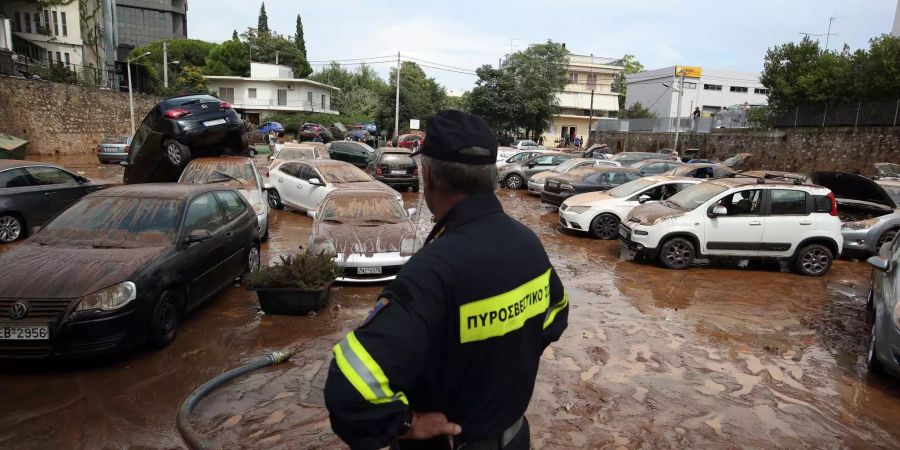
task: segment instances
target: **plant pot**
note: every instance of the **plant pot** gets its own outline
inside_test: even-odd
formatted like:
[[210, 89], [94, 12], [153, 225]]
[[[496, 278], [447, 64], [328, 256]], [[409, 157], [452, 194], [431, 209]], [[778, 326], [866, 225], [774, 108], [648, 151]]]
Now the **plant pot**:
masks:
[[294, 315], [305, 315], [312, 311], [316, 311], [325, 305], [330, 297], [332, 282], [320, 289], [286, 288], [261, 288], [255, 289], [261, 309], [267, 314]]

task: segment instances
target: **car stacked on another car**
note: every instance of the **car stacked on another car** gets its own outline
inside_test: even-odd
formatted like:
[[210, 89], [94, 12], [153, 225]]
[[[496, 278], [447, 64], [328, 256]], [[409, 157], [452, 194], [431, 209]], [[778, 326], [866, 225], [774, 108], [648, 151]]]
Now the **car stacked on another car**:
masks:
[[316, 252], [327, 252], [335, 255], [335, 263], [344, 270], [337, 280], [344, 282], [380, 282], [392, 280], [420, 245], [416, 237], [416, 228], [411, 219], [414, 209], [404, 211], [402, 200], [381, 189], [345, 189], [330, 192], [315, 211], [309, 213], [315, 219], [310, 237], [310, 247]]
[[0, 309], [11, 312], [0, 319], [0, 358], [39, 358], [91, 355], [120, 351], [148, 341], [154, 346], [162, 347], [174, 340], [184, 315], [213, 297], [244, 273], [257, 270], [260, 264], [256, 214], [238, 192], [224, 185], [163, 183], [152, 185], [128, 185], [109, 188], [86, 196], [57, 216], [27, 241], [0, 255], [4, 273], [0, 280]]
[[[498, 168], [499, 181], [501, 186], [512, 190], [520, 189], [526, 186], [530, 177], [538, 173], [546, 171], [558, 165], [571, 159], [575, 158], [575, 155], [558, 152], [541, 152], [530, 158], [506, 164]], [[517, 155], [509, 159], [516, 158]]]
[[822, 276], [828, 271], [834, 258], [840, 255], [843, 243], [837, 205], [833, 193], [824, 187], [772, 180], [739, 177], [707, 181], [688, 188], [661, 202], [642, 205], [633, 209], [620, 226], [620, 238], [626, 246], [673, 269], [686, 269], [700, 256], [746, 259], [773, 259], [790, 261], [799, 273], [810, 276]]
[[334, 141], [334, 136], [329, 128], [317, 123], [304, 123], [298, 131], [298, 140], [302, 142], [309, 141], [327, 143]]
[[597, 192], [575, 195], [565, 200], [559, 208], [560, 223], [564, 228], [588, 233], [592, 237], [598, 239], [615, 239], [618, 235], [620, 222], [636, 207], [645, 203], [665, 200], [686, 188], [701, 182], [699, 179], [670, 176], [649, 176], [629, 182], [604, 192]]
[[540, 196], [544, 189], [545, 182], [548, 177], [565, 174], [577, 168], [606, 166], [615, 167], [620, 165], [616, 162], [604, 159], [582, 158], [573, 158], [558, 165], [546, 171], [538, 173], [530, 177], [527, 184], [529, 193], [535, 195]]
[[641, 174], [634, 169], [630, 168], [602, 166], [575, 169], [565, 174], [553, 176], [548, 178], [541, 196], [542, 202], [557, 206], [561, 205], [564, 200], [574, 195], [590, 192], [605, 191], [640, 178]]
[[104, 137], [102, 141], [97, 147], [97, 156], [100, 164], [116, 162], [121, 162], [126, 160], [130, 151], [131, 136], [115, 135], [109, 135]]
[[49, 164], [17, 160], [0, 160], [0, 243], [8, 243], [19, 239], [29, 234], [29, 229], [40, 226], [64, 209], [84, 196], [107, 187], [108, 185], [94, 182], [61, 167]]
[[348, 162], [362, 169], [366, 169], [375, 157], [375, 149], [365, 143], [350, 141], [336, 141], [328, 144], [328, 151], [331, 159]]
[[302, 211], [311, 211], [316, 209], [328, 193], [340, 189], [355, 189], [382, 190], [389, 193], [396, 198], [402, 200], [402, 195], [355, 166], [346, 162], [334, 160], [302, 160], [300, 161], [285, 161], [270, 170], [268, 180], [265, 186], [267, 190], [269, 206], [275, 209], [282, 209], [287, 206]]
[[399, 148], [384, 147], [376, 150], [376, 154], [373, 160], [367, 168], [367, 172], [377, 180], [397, 190], [404, 189], [408, 189], [414, 192], [418, 192], [420, 187], [419, 180], [418, 166], [410, 150]]

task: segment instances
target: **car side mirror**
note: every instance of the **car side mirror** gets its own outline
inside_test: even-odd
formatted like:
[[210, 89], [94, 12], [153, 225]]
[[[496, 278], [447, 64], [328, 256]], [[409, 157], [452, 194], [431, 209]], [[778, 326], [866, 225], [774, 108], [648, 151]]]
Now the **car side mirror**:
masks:
[[643, 204], [651, 200], [651, 197], [647, 195], [642, 195], [638, 197], [638, 200], [639, 204]]
[[306, 213], [307, 216], [313, 219], [317, 218], [316, 217], [316, 211], [314, 210], [308, 210]]
[[891, 269], [891, 264], [890, 260], [884, 257], [878, 256], [872, 256], [867, 259], [866, 262], [873, 267], [878, 270], [884, 272], [889, 272]]
[[724, 216], [728, 214], [727, 208], [723, 206], [716, 206], [714, 207], [713, 207], [709, 215], [709, 217], [713, 217]]
[[316, 178], [310, 178], [312, 179], [308, 180], [309, 184], [316, 186], [324, 186], [324, 184], [320, 179]]
[[208, 240], [212, 238], [212, 233], [208, 230], [193, 230], [185, 239], [185, 243], [191, 243], [200, 242]]
[[413, 207], [413, 208], [406, 209], [409, 216], [413, 216], [417, 211], [417, 209]]

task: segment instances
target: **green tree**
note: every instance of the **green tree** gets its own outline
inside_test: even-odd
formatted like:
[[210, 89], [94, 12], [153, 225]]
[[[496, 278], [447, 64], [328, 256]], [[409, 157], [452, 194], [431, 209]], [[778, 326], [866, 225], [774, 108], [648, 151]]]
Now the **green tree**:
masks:
[[520, 92], [515, 78], [511, 72], [503, 69], [496, 69], [489, 65], [484, 65], [476, 70], [478, 77], [475, 86], [468, 95], [467, 103], [470, 112], [483, 118], [497, 132], [501, 142], [506, 144], [516, 134], [519, 127], [517, 115], [517, 110], [520, 102], [519, 98]]
[[632, 119], [651, 118], [655, 118], [658, 116], [656, 114], [648, 109], [640, 102], [636, 102], [632, 104], [632, 105], [625, 109], [620, 109], [618, 113], [618, 119]]
[[291, 67], [295, 77], [304, 78], [311, 74], [312, 70], [306, 59], [292, 41], [273, 31], [261, 33], [251, 28], [241, 35], [250, 48], [250, 55], [253, 61], [275, 64], [277, 55], [277, 63]]
[[302, 21], [301, 16], [298, 14], [296, 18], [296, 22], [294, 39], [294, 43], [302, 55], [304, 59], [307, 59], [307, 53], [305, 43]]
[[268, 25], [268, 21], [264, 2], [262, 2], [258, 18], [258, 24], [257, 29], [259, 33], [264, 34], [271, 32]]
[[[176, 78], [184, 68], [189, 66], [200, 67], [204, 66], [207, 57], [212, 50], [216, 48], [218, 44], [192, 39], [179, 39], [167, 41], [168, 61], [180, 61], [180, 65], [169, 65], [169, 77], [170, 81]], [[150, 51], [150, 55], [142, 57], [132, 64], [143, 66], [147, 74], [149, 92], [157, 94], [164, 94], [163, 77], [163, 62], [162, 41], [157, 41], [146, 46], [133, 49], [130, 55], [132, 59]]]
[[511, 72], [516, 80], [516, 85], [519, 92], [518, 98], [520, 103], [516, 113], [517, 124], [524, 128], [526, 136], [530, 136], [534, 139], [550, 126], [552, 118], [559, 113], [558, 99], [557, 94], [563, 90], [567, 83], [568, 52], [562, 44], [548, 41], [542, 44], [533, 44], [523, 51], [511, 54], [503, 64], [502, 70]]
[[239, 41], [239, 37], [237, 31], [235, 30], [233, 30], [232, 39], [234, 41]]
[[203, 68], [204, 74], [209, 75], [244, 76], [249, 76], [250, 66], [250, 50], [247, 45], [238, 40], [230, 40], [224, 42], [211, 50], [206, 59]]
[[205, 94], [209, 92], [206, 81], [200, 68], [193, 66], [187, 66], [182, 69], [171, 88], [171, 92], [167, 93], [171, 95]]
[[644, 66], [640, 62], [635, 59], [634, 55], [627, 54], [618, 62], [623, 66], [623, 70], [617, 73], [614, 78], [611, 87], [612, 92], [619, 93], [618, 101], [620, 110], [625, 109], [625, 103], [627, 87], [626, 82], [626, 75], [640, 72], [644, 70]]
[[447, 96], [445, 104], [445, 109], [454, 109], [463, 111], [470, 112], [469, 101], [470, 92], [466, 92], [461, 95], [456, 97], [452, 96]]
[[[399, 127], [401, 133], [409, 130], [409, 119], [418, 119], [423, 120], [444, 108], [446, 100], [446, 90], [432, 78], [427, 77], [423, 70], [415, 62], [402, 62], [400, 69], [400, 90]], [[394, 126], [395, 98], [397, 71], [393, 69], [390, 76], [389, 87], [379, 92], [379, 99], [375, 117], [376, 124], [383, 130], [393, 130]]]
[[387, 85], [370, 66], [362, 65], [351, 71], [332, 61], [330, 65], [312, 74], [309, 79], [337, 87], [342, 90], [333, 94], [332, 99], [332, 107], [347, 116], [357, 118], [357, 121], [366, 121], [373, 120], [378, 106], [379, 94], [384, 90], [388, 89]]
[[870, 40], [870, 45], [867, 52], [857, 51], [855, 55], [855, 67], [857, 71], [857, 83], [856, 90], [859, 98], [886, 98], [893, 99], [900, 98], [900, 37], [885, 34]]

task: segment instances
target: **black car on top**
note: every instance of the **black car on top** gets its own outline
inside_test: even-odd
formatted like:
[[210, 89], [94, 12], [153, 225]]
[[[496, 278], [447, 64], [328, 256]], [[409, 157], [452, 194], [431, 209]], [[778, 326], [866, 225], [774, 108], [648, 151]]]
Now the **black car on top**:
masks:
[[541, 194], [542, 202], [558, 206], [569, 197], [574, 195], [588, 192], [605, 191], [642, 177], [638, 171], [631, 168], [603, 166], [595, 166], [576, 169], [564, 174], [548, 178], [545, 182], [544, 189]]
[[247, 156], [249, 147], [245, 138], [243, 122], [230, 104], [209, 95], [191, 95], [165, 99], [152, 108], [140, 124], [132, 140], [127, 160], [121, 163], [126, 167], [123, 179], [125, 184], [153, 182], [175, 182], [191, 158], [220, 156], [227, 154]]
[[365, 143], [350, 141], [335, 141], [327, 144], [330, 159], [348, 162], [365, 170], [375, 157], [376, 150]]
[[28, 240], [0, 255], [0, 265], [4, 270], [0, 285], [0, 358], [11, 359], [90, 355], [115, 352], [146, 342], [161, 348], [174, 340], [184, 315], [232, 284], [234, 279], [259, 267], [259, 244], [256, 216], [251, 207], [235, 189], [219, 184], [165, 184], [116, 186], [88, 195], [58, 215]]
[[415, 160], [411, 155], [412, 151], [404, 148], [392, 148], [384, 147], [376, 150], [375, 156], [372, 162], [367, 167], [367, 172], [377, 180], [382, 182], [397, 190], [404, 189], [409, 189], [414, 192], [418, 192], [420, 186], [418, 172], [418, 166]]
[[15, 160], [0, 160], [0, 243], [8, 243], [26, 236], [30, 228], [42, 225], [55, 215], [87, 194], [105, 188], [106, 184], [96, 183], [61, 167], [49, 164]]

